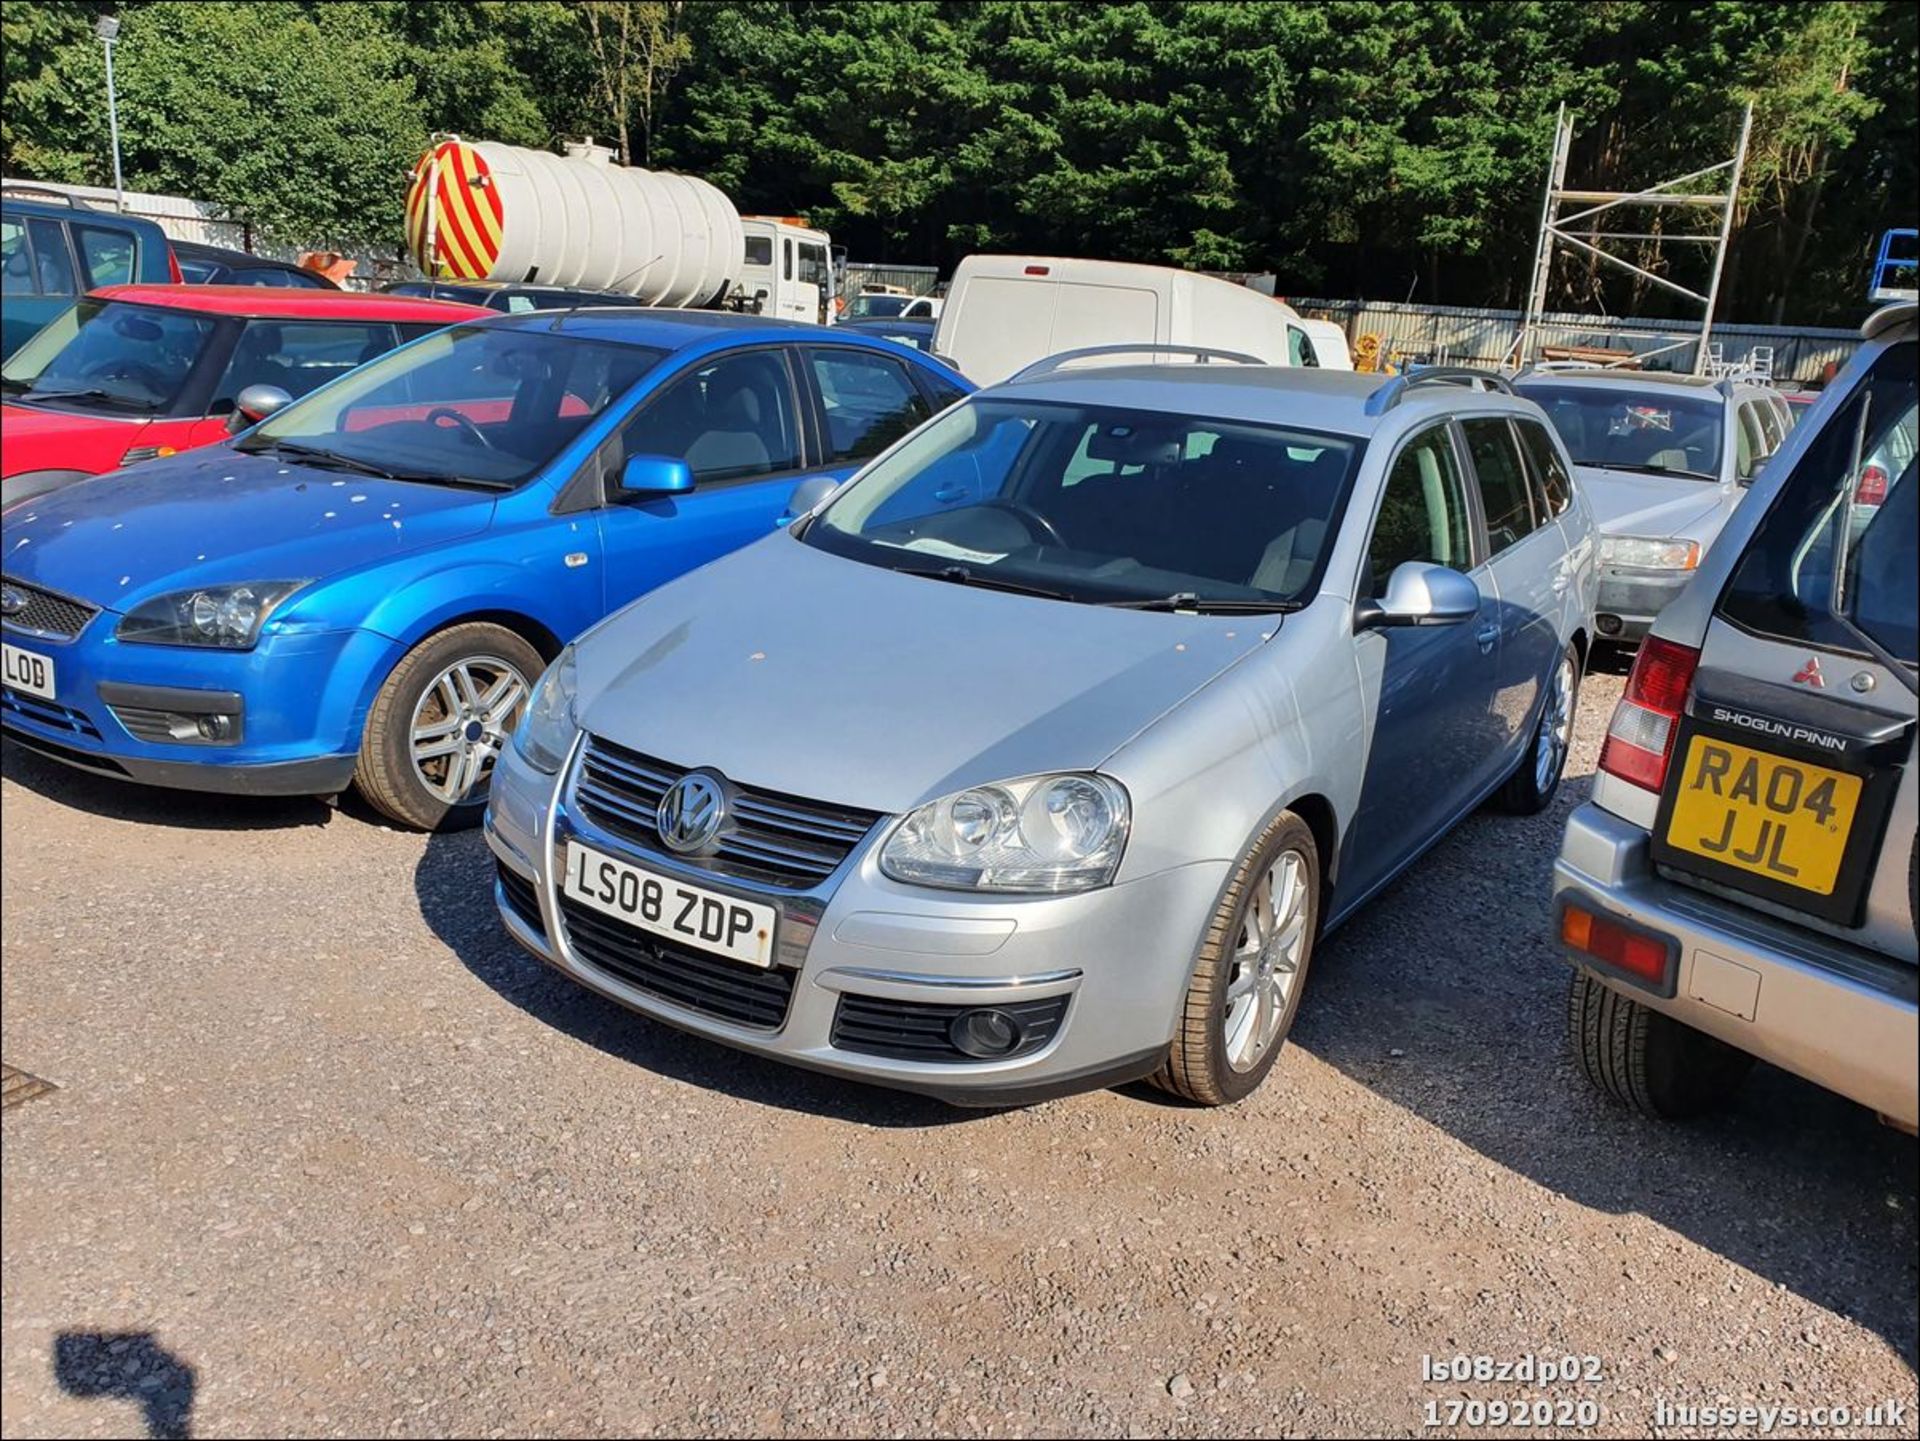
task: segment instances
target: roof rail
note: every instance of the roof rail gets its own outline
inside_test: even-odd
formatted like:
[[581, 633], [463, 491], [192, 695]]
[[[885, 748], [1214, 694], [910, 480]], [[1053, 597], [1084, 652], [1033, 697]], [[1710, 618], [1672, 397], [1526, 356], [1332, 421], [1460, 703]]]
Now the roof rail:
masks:
[[1364, 413], [1370, 416], [1379, 416], [1394, 408], [1414, 387], [1431, 384], [1467, 385], [1509, 395], [1514, 393], [1511, 385], [1505, 377], [1493, 372], [1457, 366], [1431, 366], [1415, 368], [1393, 378], [1370, 394], [1365, 402]]
[[1265, 365], [1269, 362], [1245, 353], [1209, 347], [1151, 343], [1134, 343], [1097, 346], [1070, 350], [1046, 357], [1026, 367], [1010, 377], [1008, 383], [1034, 378], [1063, 368], [1070, 362], [1091, 357], [1108, 355], [1175, 354], [1193, 357], [1197, 363], [1205, 364], [1215, 360], [1254, 365]]
[[0, 182], [0, 194], [17, 196], [24, 198], [63, 202], [73, 208], [84, 208], [79, 200], [70, 193], [47, 186], [11, 180]]

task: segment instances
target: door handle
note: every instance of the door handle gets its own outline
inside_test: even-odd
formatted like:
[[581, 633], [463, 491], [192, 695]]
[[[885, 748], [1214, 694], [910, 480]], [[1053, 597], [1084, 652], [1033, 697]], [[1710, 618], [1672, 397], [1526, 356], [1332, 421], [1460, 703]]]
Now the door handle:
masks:
[[1551, 583], [1551, 589], [1555, 595], [1564, 594], [1571, 584], [1571, 575], [1563, 569], [1556, 572]]
[[965, 498], [968, 492], [966, 487], [956, 484], [951, 484], [936, 489], [933, 493], [933, 498], [943, 503], [951, 503]]
[[1476, 633], [1476, 640], [1481, 653], [1485, 654], [1490, 652], [1498, 638], [1498, 627], [1494, 625], [1487, 625], [1479, 629]]

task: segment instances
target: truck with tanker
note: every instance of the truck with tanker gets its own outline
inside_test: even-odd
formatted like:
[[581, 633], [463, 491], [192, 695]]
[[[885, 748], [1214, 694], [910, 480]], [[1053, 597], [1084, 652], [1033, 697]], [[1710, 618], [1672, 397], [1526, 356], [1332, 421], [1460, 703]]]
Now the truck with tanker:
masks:
[[507, 282], [624, 293], [650, 305], [673, 308], [720, 308], [823, 324], [834, 321], [837, 267], [829, 236], [794, 217], [742, 216], [723, 192], [699, 177], [614, 164], [612, 151], [588, 141], [567, 145], [565, 155], [448, 135], [437, 140], [415, 167], [406, 209], [407, 239], [414, 259], [428, 279]]

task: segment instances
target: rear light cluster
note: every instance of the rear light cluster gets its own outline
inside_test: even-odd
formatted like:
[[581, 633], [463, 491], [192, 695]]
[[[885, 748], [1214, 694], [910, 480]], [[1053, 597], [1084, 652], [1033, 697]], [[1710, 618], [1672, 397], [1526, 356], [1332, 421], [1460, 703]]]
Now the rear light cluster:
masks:
[[1889, 485], [1889, 474], [1884, 468], [1876, 464], [1867, 464], [1861, 472], [1853, 503], [1862, 506], [1880, 506], [1886, 501]]
[[1604, 914], [1592, 913], [1569, 899], [1562, 909], [1560, 932], [1564, 946], [1602, 963], [1606, 968], [1646, 984], [1649, 988], [1669, 994], [1674, 946], [1670, 939], [1626, 925]]
[[1623, 695], [1612, 716], [1598, 763], [1600, 770], [1657, 793], [1663, 785], [1684, 706], [1699, 657], [1699, 651], [1648, 636], [1638, 651]]

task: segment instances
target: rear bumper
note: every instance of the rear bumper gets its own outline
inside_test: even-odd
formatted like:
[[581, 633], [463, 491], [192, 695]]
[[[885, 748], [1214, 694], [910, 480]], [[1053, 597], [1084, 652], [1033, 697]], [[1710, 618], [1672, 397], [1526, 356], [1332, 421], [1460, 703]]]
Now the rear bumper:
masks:
[[[1679, 952], [1674, 996], [1662, 997], [1613, 975], [1594, 975], [1626, 996], [1883, 1114], [1910, 1130], [1920, 1118], [1920, 972], [1913, 965], [1845, 944], [1771, 916], [1664, 880], [1651, 865], [1647, 830], [1588, 803], [1571, 815], [1553, 878], [1556, 900], [1569, 895], [1673, 939]], [[1585, 964], [1577, 953], [1567, 954], [1571, 965]]]

